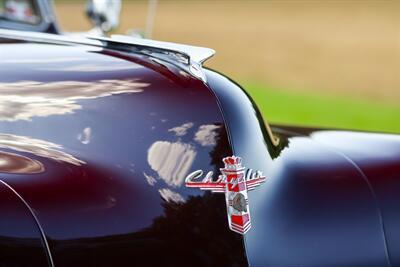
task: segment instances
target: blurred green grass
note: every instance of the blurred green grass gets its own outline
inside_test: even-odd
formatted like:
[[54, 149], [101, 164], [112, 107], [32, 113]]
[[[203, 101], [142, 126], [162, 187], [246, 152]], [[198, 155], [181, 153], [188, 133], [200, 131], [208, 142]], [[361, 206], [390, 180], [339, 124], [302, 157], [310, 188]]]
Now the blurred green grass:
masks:
[[400, 133], [400, 106], [377, 103], [369, 100], [352, 98], [343, 96], [332, 96], [322, 92], [318, 94], [305, 91], [288, 90], [266, 86], [260, 83], [249, 82], [244, 84], [245, 90], [250, 94], [257, 104], [266, 120], [271, 123], [285, 124], [305, 126], [315, 126], [325, 128], [332, 128], [362, 130], [395, 133]]

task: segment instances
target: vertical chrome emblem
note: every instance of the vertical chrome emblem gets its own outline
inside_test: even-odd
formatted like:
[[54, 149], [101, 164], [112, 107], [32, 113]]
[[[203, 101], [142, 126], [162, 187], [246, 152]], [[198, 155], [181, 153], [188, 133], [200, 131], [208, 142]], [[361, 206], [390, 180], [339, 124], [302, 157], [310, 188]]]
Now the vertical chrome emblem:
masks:
[[242, 167], [242, 160], [240, 157], [232, 156], [223, 159], [225, 167], [220, 169], [221, 174], [215, 182], [212, 177], [213, 173], [212, 171], [208, 172], [204, 179], [198, 182], [193, 180], [199, 179], [203, 174], [203, 170], [198, 170], [188, 175], [185, 181], [187, 187], [194, 188], [199, 188], [202, 190], [209, 190], [213, 192], [225, 193], [229, 226], [231, 230], [244, 235], [251, 227], [251, 220], [248, 197], [248, 191], [253, 190], [262, 183], [265, 182], [266, 178], [259, 170], [254, 172], [249, 168], [246, 172], [244, 167]]

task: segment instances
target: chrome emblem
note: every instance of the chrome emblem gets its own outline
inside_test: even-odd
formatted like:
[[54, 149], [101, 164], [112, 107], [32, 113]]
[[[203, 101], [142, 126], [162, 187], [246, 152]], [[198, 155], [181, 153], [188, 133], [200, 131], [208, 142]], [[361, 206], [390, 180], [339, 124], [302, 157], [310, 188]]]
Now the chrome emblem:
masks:
[[187, 187], [194, 188], [199, 188], [202, 190], [208, 190], [219, 193], [225, 193], [225, 197], [226, 201], [229, 227], [233, 231], [244, 235], [251, 227], [251, 218], [249, 209], [248, 192], [254, 189], [266, 180], [266, 177], [259, 171], [254, 172], [251, 168], [246, 170], [242, 165], [242, 160], [240, 157], [232, 156], [223, 159], [225, 167], [220, 169], [221, 173], [216, 181], [213, 181], [213, 171], [208, 172], [204, 179], [200, 181], [193, 181], [200, 178], [203, 174], [203, 170], [198, 170], [188, 175], [185, 181]]

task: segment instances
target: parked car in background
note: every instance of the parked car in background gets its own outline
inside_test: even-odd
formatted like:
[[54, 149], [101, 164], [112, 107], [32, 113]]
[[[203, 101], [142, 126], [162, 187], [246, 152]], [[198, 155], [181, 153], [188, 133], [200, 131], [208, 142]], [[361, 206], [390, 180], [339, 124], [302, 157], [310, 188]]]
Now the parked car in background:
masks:
[[[400, 266], [399, 204], [400, 200], [400, 135], [270, 125], [263, 118], [254, 102], [240, 86], [219, 72], [204, 67], [203, 63], [215, 53], [212, 49], [123, 36], [105, 37], [107, 31], [117, 26], [120, 6], [116, 1], [93, 1], [88, 4], [88, 12], [97, 29], [87, 36], [83, 33], [63, 33], [58, 26], [49, 0], [3, 0], [0, 21], [0, 266], [271, 266]], [[109, 9], [101, 6], [110, 2]]]

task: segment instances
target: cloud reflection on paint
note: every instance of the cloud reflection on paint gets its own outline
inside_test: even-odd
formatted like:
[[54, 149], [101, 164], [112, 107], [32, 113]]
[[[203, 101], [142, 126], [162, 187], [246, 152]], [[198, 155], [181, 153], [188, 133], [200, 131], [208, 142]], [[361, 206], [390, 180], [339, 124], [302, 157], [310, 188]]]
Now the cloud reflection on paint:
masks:
[[83, 144], [85, 144], [85, 145], [90, 143], [91, 139], [91, 137], [92, 131], [90, 127], [85, 127], [87, 128], [84, 128], [82, 132], [79, 135], [78, 133], [78, 137], [77, 137], [79, 141]]
[[201, 125], [198, 130], [195, 134], [195, 136], [194, 140], [203, 146], [212, 146], [216, 145], [216, 138], [218, 135], [217, 130], [222, 126], [211, 124], [207, 125]]
[[126, 93], [138, 93], [144, 91], [142, 90], [150, 84], [141, 82], [137, 80], [101, 80], [94, 82], [72, 81], [41, 82], [35, 81], [22, 81], [10, 83], [0, 83], [0, 88], [1, 92], [0, 99], [0, 121], [30, 120], [34, 117], [45, 117], [53, 115], [59, 115], [71, 113], [82, 108], [76, 101], [103, 97]]
[[57, 144], [42, 140], [28, 137], [8, 134], [0, 134], [0, 148], [10, 149], [15, 151], [24, 152], [30, 153], [38, 156], [47, 158], [52, 159], [57, 161], [66, 162], [75, 165], [79, 166], [86, 163], [84, 161], [80, 160], [73, 156], [61, 150], [62, 146]]
[[167, 141], [157, 141], [151, 145], [148, 151], [148, 156], [147, 160], [152, 169], [157, 172], [158, 176], [165, 181], [168, 185], [176, 187], [180, 186], [183, 182], [190, 169], [195, 158], [197, 153], [192, 145], [179, 142], [172, 143]]
[[153, 176], [149, 175], [144, 172], [143, 173], [144, 177], [145, 175], [146, 181], [147, 181], [149, 185], [153, 186], [155, 185], [157, 181]]
[[186, 123], [185, 123], [179, 126], [174, 127], [168, 130], [168, 132], [174, 132], [176, 136], [182, 136], [186, 135], [187, 131], [194, 126], [194, 123], [190, 122]]
[[167, 188], [163, 188], [159, 190], [159, 192], [161, 196], [165, 201], [170, 202], [180, 203], [185, 202], [184, 198], [178, 193], [171, 190]]
[[128, 70], [136, 68], [140, 68], [134, 65], [118, 64], [120, 65], [114, 64], [105, 65], [93, 64], [77, 64], [79, 65], [74, 65], [69, 67], [63, 66], [59, 68], [56, 67], [52, 68], [39, 68], [40, 70], [51, 71], [63, 71], [74, 72], [90, 72], [111, 71], [117, 71]]

